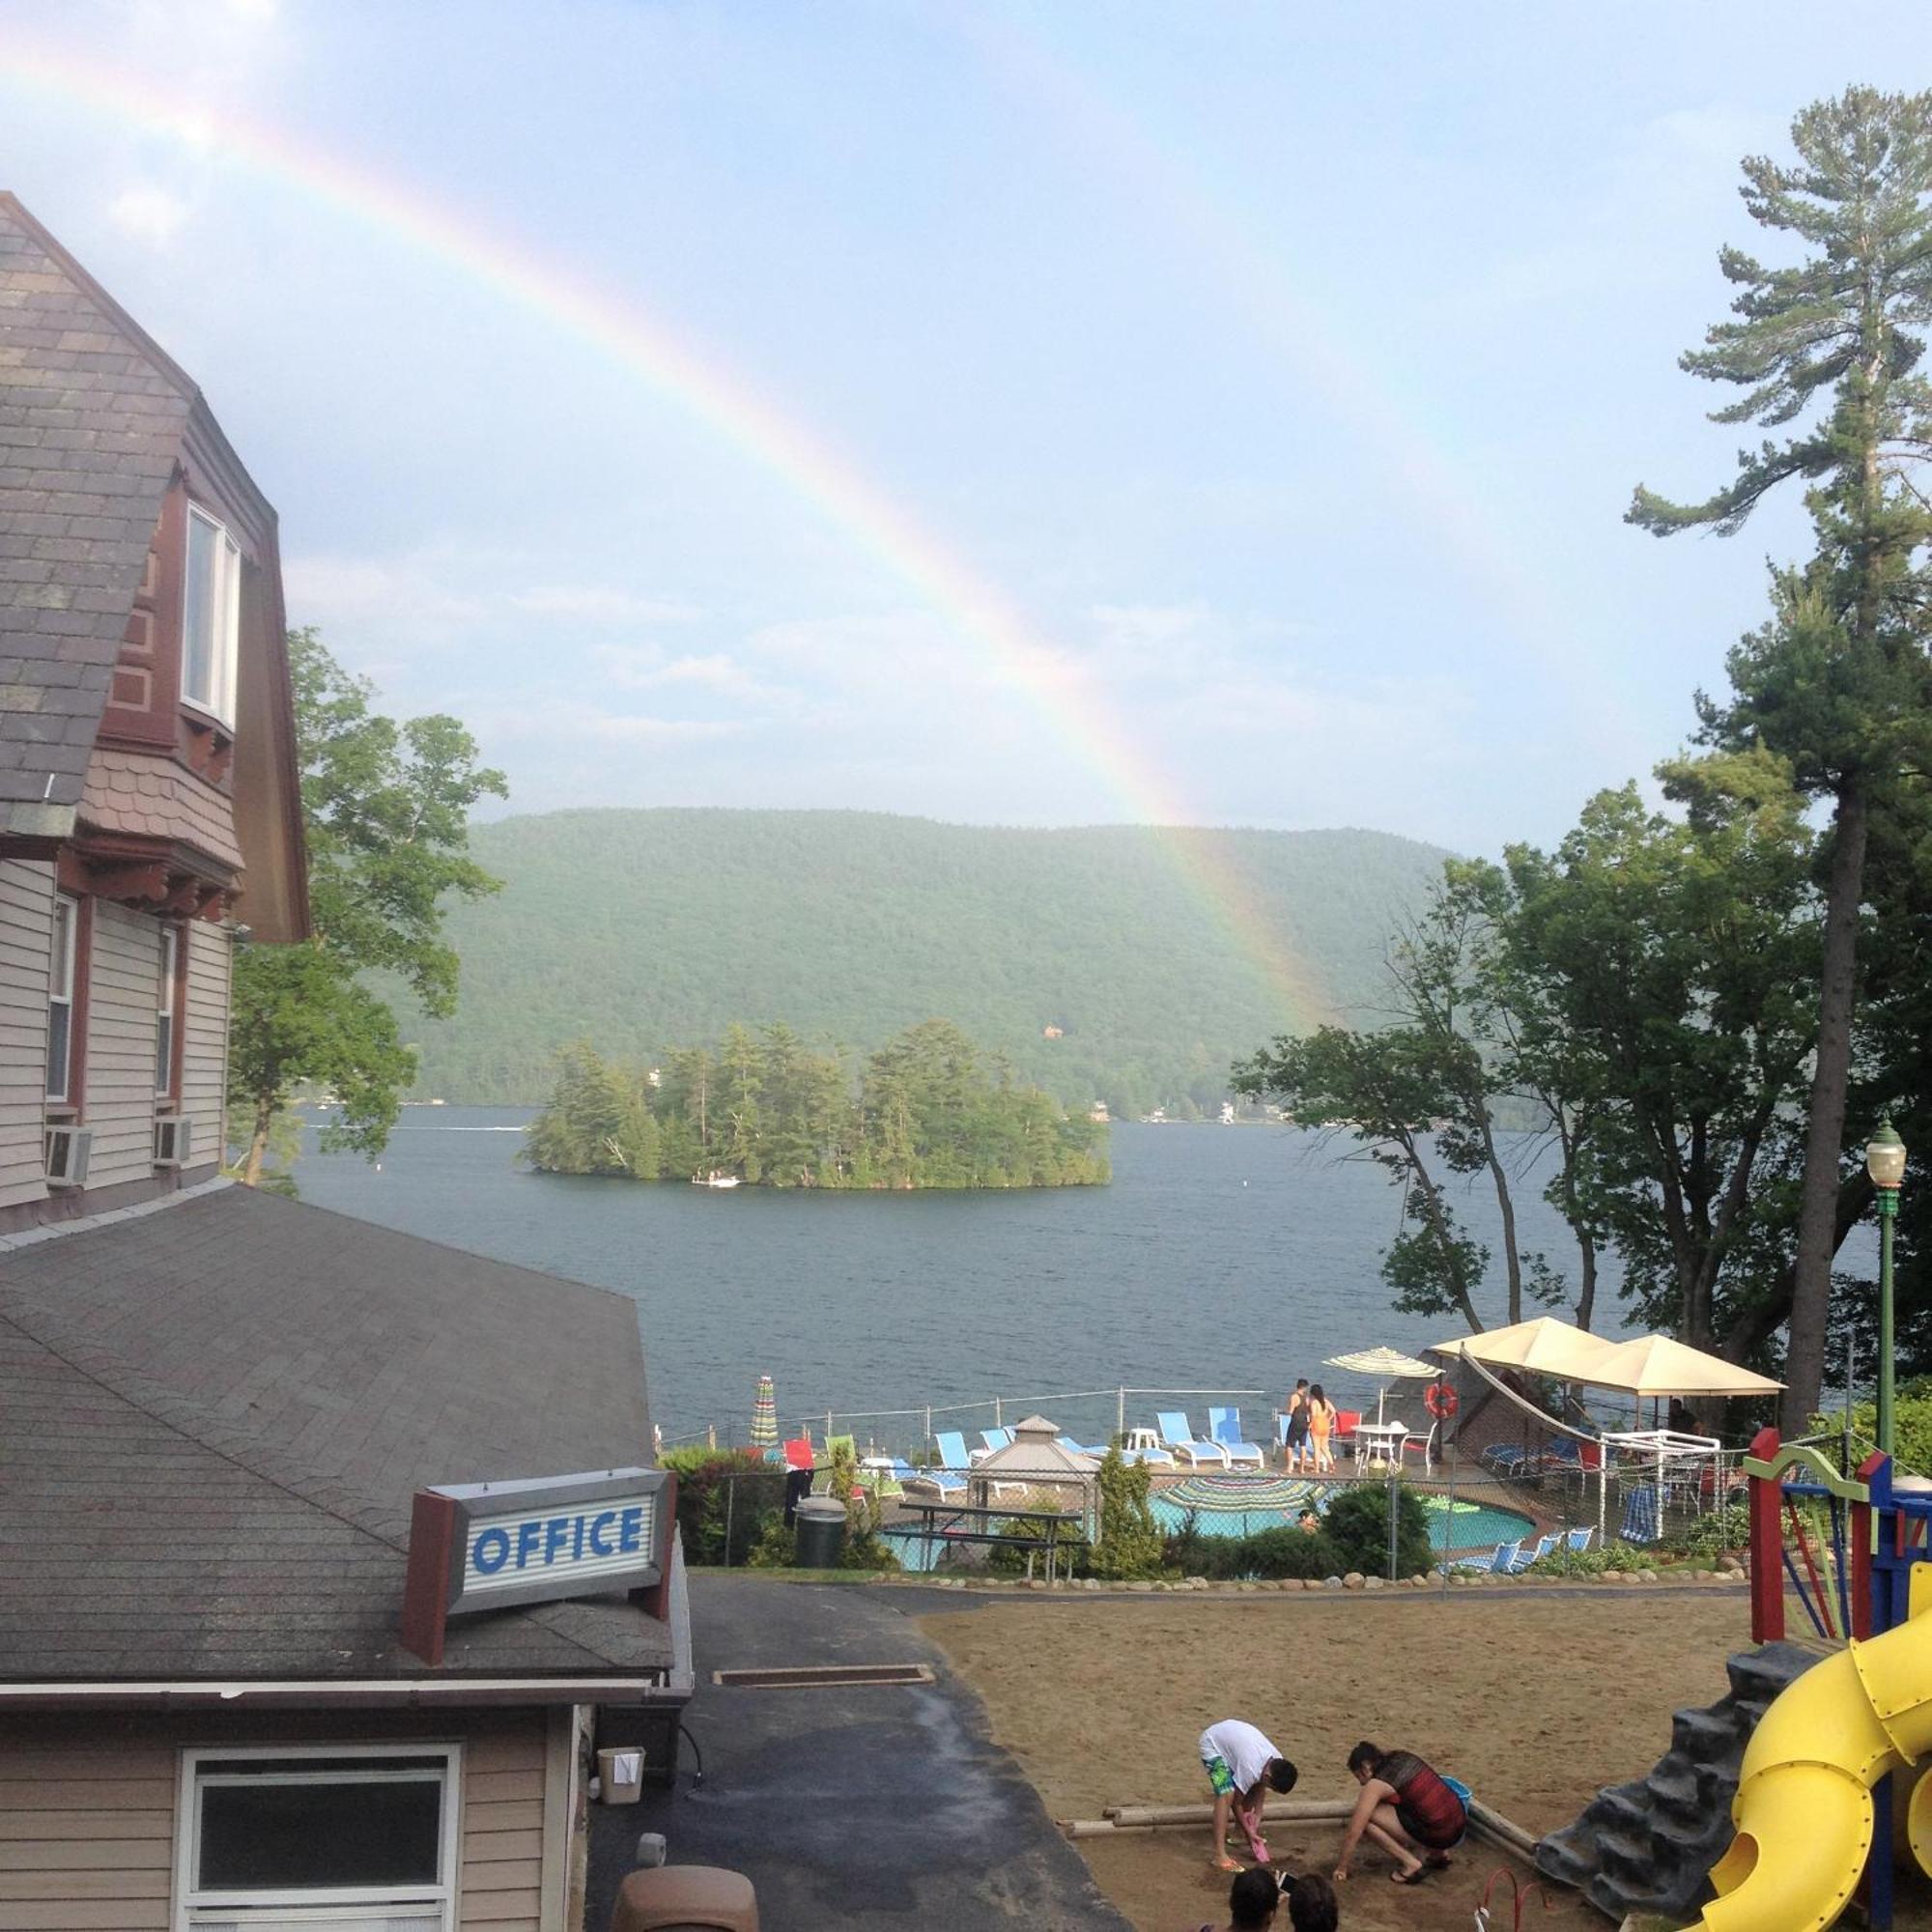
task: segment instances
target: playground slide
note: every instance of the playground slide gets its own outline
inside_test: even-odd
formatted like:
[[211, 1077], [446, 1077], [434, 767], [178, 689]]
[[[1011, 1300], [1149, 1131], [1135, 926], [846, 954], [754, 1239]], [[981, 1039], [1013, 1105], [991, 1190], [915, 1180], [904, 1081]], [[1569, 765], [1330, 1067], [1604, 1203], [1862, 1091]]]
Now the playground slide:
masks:
[[[1893, 1630], [1830, 1657], [1805, 1672], [1772, 1703], [1746, 1748], [1733, 1812], [1738, 1836], [1710, 1875], [1718, 1894], [1694, 1932], [1822, 1932], [1836, 1922], [1861, 1880], [1873, 1834], [1875, 1783], [1932, 1748], [1932, 1616], [1919, 1614]], [[1908, 1825], [1911, 1846], [1922, 1869], [1932, 1869], [1932, 1779], [1915, 1789]]]

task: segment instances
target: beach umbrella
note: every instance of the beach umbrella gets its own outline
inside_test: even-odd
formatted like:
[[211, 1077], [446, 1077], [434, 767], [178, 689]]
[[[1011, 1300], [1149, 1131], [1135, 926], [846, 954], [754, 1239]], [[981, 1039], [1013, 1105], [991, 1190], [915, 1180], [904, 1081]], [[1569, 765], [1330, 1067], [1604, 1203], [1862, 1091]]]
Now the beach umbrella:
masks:
[[1637, 1396], [1728, 1398], [1774, 1394], [1784, 1385], [1716, 1355], [1699, 1350], [1669, 1337], [1655, 1334], [1637, 1337], [1609, 1348], [1582, 1378], [1593, 1385], [1629, 1392]]
[[1594, 1382], [1593, 1371], [1614, 1346], [1574, 1325], [1547, 1315], [1493, 1330], [1463, 1335], [1426, 1350], [1427, 1353], [1456, 1359], [1470, 1359], [1492, 1366], [1513, 1367], [1569, 1381]]
[[759, 1449], [776, 1448], [779, 1440], [774, 1384], [771, 1375], [765, 1374], [759, 1377], [750, 1437], [752, 1447]]
[[1383, 1421], [1387, 1385], [1395, 1380], [1413, 1379], [1434, 1380], [1438, 1373], [1435, 1368], [1386, 1347], [1373, 1349], [1325, 1359], [1323, 1365], [1376, 1379], [1380, 1383], [1378, 1400], [1378, 1426]]

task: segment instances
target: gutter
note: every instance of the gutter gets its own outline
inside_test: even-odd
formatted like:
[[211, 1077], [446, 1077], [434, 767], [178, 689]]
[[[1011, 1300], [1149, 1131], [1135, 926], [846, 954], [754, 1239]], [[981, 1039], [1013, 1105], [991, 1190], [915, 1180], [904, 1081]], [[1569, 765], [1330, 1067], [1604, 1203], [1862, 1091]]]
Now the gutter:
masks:
[[669, 1683], [631, 1677], [323, 1680], [270, 1680], [232, 1683], [185, 1681], [0, 1684], [0, 1714], [17, 1710], [67, 1711], [133, 1708], [199, 1710], [286, 1708], [442, 1708], [500, 1705], [609, 1705], [676, 1710], [688, 1703], [696, 1688], [688, 1672], [673, 1672]]

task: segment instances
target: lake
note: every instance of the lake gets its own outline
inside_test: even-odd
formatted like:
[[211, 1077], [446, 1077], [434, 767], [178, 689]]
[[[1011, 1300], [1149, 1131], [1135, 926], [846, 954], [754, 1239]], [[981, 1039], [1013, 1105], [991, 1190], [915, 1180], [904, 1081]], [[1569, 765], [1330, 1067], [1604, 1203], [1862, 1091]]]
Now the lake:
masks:
[[[873, 1412], [969, 1404], [936, 1425], [976, 1429], [1021, 1416], [1037, 1398], [1120, 1387], [1267, 1391], [1246, 1400], [1251, 1435], [1264, 1430], [1278, 1395], [1299, 1374], [1321, 1379], [1346, 1403], [1374, 1389], [1321, 1366], [1326, 1356], [1383, 1344], [1410, 1351], [1453, 1334], [1457, 1323], [1397, 1316], [1378, 1273], [1379, 1252], [1394, 1234], [1400, 1199], [1378, 1167], [1334, 1157], [1347, 1144], [1269, 1125], [1117, 1125], [1112, 1132], [1113, 1185], [1098, 1189], [859, 1194], [696, 1187], [533, 1175], [514, 1161], [527, 1109], [409, 1108], [377, 1169], [355, 1157], [305, 1154], [298, 1173], [305, 1201], [476, 1252], [613, 1289], [638, 1301], [654, 1415], [669, 1441], [719, 1429], [721, 1442], [746, 1436], [758, 1373], [773, 1373], [784, 1424], [827, 1415], [895, 1447], [916, 1446], [925, 1423]], [[1050, 1416], [1082, 1439], [1104, 1439], [1117, 1406], [1110, 1394], [1049, 1404]], [[1518, 1191], [1527, 1244], [1566, 1260], [1568, 1233], [1530, 1183]], [[1468, 1224], [1493, 1246], [1497, 1221], [1492, 1191], [1458, 1185]], [[1201, 1410], [1207, 1399], [1128, 1398], [1128, 1422], [1151, 1422], [1155, 1406]], [[1501, 1320], [1500, 1285], [1485, 1314]]]

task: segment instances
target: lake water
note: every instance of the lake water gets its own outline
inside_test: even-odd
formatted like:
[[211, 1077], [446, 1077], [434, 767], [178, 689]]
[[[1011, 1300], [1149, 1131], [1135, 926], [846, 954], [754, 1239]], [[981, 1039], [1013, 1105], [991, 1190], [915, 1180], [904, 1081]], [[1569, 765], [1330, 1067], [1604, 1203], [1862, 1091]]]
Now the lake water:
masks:
[[[1397, 1316], [1377, 1269], [1401, 1204], [1378, 1168], [1334, 1157], [1346, 1145], [1273, 1126], [1115, 1126], [1111, 1187], [1024, 1192], [856, 1194], [731, 1190], [532, 1175], [514, 1164], [526, 1109], [408, 1109], [378, 1169], [355, 1157], [305, 1155], [298, 1175], [306, 1201], [506, 1261], [615, 1289], [638, 1301], [655, 1417], [670, 1441], [718, 1427], [721, 1441], [745, 1438], [758, 1373], [773, 1373], [784, 1424], [827, 1415], [886, 1446], [916, 1446], [925, 1423], [869, 1412], [982, 1404], [935, 1420], [970, 1431], [1021, 1416], [1037, 1398], [1121, 1387], [1266, 1391], [1246, 1399], [1250, 1435], [1265, 1430], [1278, 1395], [1300, 1374], [1321, 1380], [1347, 1405], [1374, 1388], [1321, 1368], [1324, 1357], [1383, 1344], [1410, 1351], [1454, 1333], [1456, 1322]], [[1049, 1416], [1081, 1439], [1102, 1439], [1115, 1424], [1112, 1393], [1048, 1405]], [[1567, 1231], [1529, 1182], [1518, 1190], [1527, 1244], [1565, 1262]], [[1151, 1423], [1154, 1406], [1187, 1408], [1202, 1426], [1207, 1398], [1128, 1397], [1128, 1423]], [[1488, 1188], [1461, 1189], [1469, 1226], [1494, 1245], [1495, 1203]], [[1500, 1321], [1501, 1287], [1485, 1314]]]

